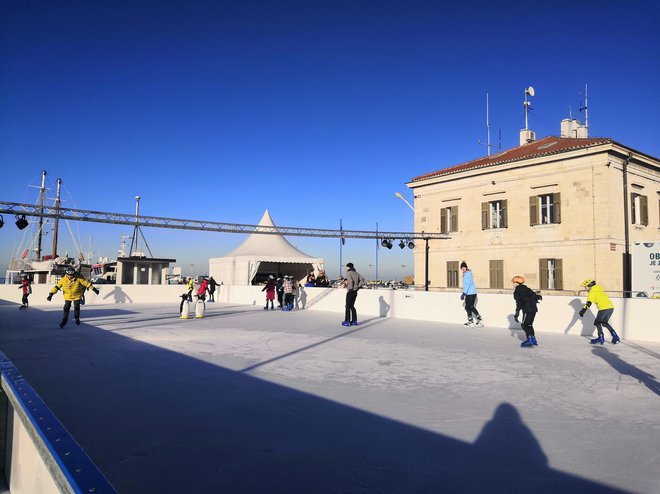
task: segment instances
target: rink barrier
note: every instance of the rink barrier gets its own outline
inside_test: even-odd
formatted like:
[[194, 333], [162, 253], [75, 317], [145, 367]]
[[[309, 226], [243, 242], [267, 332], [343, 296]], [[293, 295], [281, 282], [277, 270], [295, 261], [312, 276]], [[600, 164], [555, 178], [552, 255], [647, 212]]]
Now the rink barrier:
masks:
[[0, 468], [7, 492], [48, 494], [52, 493], [101, 494], [116, 494], [116, 491], [7, 357], [0, 352], [1, 390], [0, 403]]
[[[460, 290], [436, 292], [418, 290], [364, 289], [359, 292], [356, 304], [359, 318], [390, 317], [453, 324], [464, 324], [466, 316], [460, 297]], [[543, 291], [543, 298], [534, 325], [536, 332], [579, 334], [591, 334], [596, 308], [592, 307], [582, 319], [577, 315], [586, 300], [586, 295], [556, 294]], [[622, 338], [634, 341], [660, 342], [660, 300], [649, 298], [623, 298], [611, 297], [615, 307], [611, 322]], [[129, 303], [151, 304], [171, 304], [178, 309], [181, 300], [180, 295], [187, 291], [184, 285], [99, 285], [100, 295], [86, 292], [87, 305], [109, 304], [118, 307]], [[477, 308], [484, 318], [487, 328], [519, 329], [520, 325], [514, 322], [515, 303], [511, 293], [491, 293], [479, 292], [477, 299]], [[346, 290], [342, 289], [314, 288], [302, 287], [296, 300], [297, 308], [334, 312], [343, 320]], [[260, 286], [221, 285], [216, 295], [217, 302], [247, 305], [264, 305], [265, 295]], [[33, 293], [29, 299], [31, 306], [40, 307], [46, 306], [60, 308], [63, 300], [58, 293], [49, 304], [46, 300], [50, 286], [44, 285], [33, 285]], [[0, 303], [11, 304], [18, 307], [22, 295], [16, 285], [0, 285]]]

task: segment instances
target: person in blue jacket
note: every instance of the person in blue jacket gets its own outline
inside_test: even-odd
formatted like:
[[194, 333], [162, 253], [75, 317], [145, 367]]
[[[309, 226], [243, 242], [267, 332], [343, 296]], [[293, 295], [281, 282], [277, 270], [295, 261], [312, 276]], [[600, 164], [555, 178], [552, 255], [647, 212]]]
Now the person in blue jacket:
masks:
[[[482, 318], [477, 310], [474, 306], [477, 298], [477, 291], [472, 272], [468, 268], [467, 264], [464, 260], [459, 267], [463, 273], [462, 278], [463, 293], [461, 297], [465, 304], [465, 309], [469, 320], [464, 324], [467, 327], [483, 326]], [[476, 316], [476, 323], [473, 317], [473, 315]]]

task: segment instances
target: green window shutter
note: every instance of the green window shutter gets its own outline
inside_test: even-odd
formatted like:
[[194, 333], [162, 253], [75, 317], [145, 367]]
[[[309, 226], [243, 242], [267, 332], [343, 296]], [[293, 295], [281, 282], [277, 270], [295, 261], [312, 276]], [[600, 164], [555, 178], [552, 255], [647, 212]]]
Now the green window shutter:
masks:
[[439, 211], [441, 211], [440, 226], [441, 233], [447, 233], [447, 208], [443, 208]]
[[636, 214], [635, 199], [635, 198], [637, 194], [633, 193], [630, 194], [631, 212], [631, 220], [634, 225], [639, 219]]
[[489, 264], [489, 272], [490, 288], [496, 288], [496, 281], [497, 277], [496, 268], [496, 261], [490, 259]]
[[530, 221], [530, 225], [539, 225], [538, 202], [538, 196], [530, 196], [529, 201]]
[[558, 192], [553, 194], [553, 223], [561, 223], [561, 194]]
[[540, 289], [548, 289], [548, 280], [547, 259], [539, 259], [539, 263], [540, 285]]
[[489, 203], [485, 202], [481, 204], [481, 215], [482, 213], [481, 220], [482, 230], [485, 230], [489, 228], [489, 223], [488, 219], [489, 215]]
[[451, 231], [453, 232], [457, 232], [459, 231], [458, 222], [458, 206], [452, 206], [451, 209]]
[[648, 197], [646, 196], [640, 196], [640, 210], [641, 224], [647, 226], [648, 224]]
[[563, 259], [555, 259], [555, 288], [558, 290], [563, 290]]
[[501, 228], [506, 228], [508, 227], [507, 208], [507, 200], [505, 199], [501, 201], [502, 207], [502, 221], [500, 225]]

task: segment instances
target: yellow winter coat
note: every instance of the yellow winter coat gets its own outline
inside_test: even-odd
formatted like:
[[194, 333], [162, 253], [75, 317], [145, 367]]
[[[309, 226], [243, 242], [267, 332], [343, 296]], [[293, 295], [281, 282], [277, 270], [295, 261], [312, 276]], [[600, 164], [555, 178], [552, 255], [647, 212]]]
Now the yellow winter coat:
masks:
[[598, 285], [594, 285], [589, 291], [587, 300], [592, 303], [596, 304], [599, 310], [613, 309], [614, 305], [605, 293], [602, 286]]
[[86, 288], [93, 288], [92, 283], [79, 276], [75, 276], [74, 278], [70, 278], [67, 276], [63, 276], [60, 280], [49, 292], [51, 294], [55, 294], [58, 290], [62, 290], [64, 299], [72, 301], [79, 300], [81, 299]]

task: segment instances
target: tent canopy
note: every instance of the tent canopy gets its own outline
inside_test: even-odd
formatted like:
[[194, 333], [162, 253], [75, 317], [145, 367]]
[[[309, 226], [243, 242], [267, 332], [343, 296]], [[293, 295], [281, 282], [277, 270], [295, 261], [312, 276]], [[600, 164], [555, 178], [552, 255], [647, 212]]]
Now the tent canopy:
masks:
[[[263, 234], [253, 233], [238, 247], [224, 256], [209, 259], [209, 275], [214, 277], [218, 282], [234, 285], [249, 285], [261, 275], [288, 274], [301, 281], [313, 268], [317, 272], [323, 269], [323, 259], [309, 256], [297, 249], [278, 232], [273, 234]], [[259, 223], [260, 226], [276, 228], [267, 209]]]

